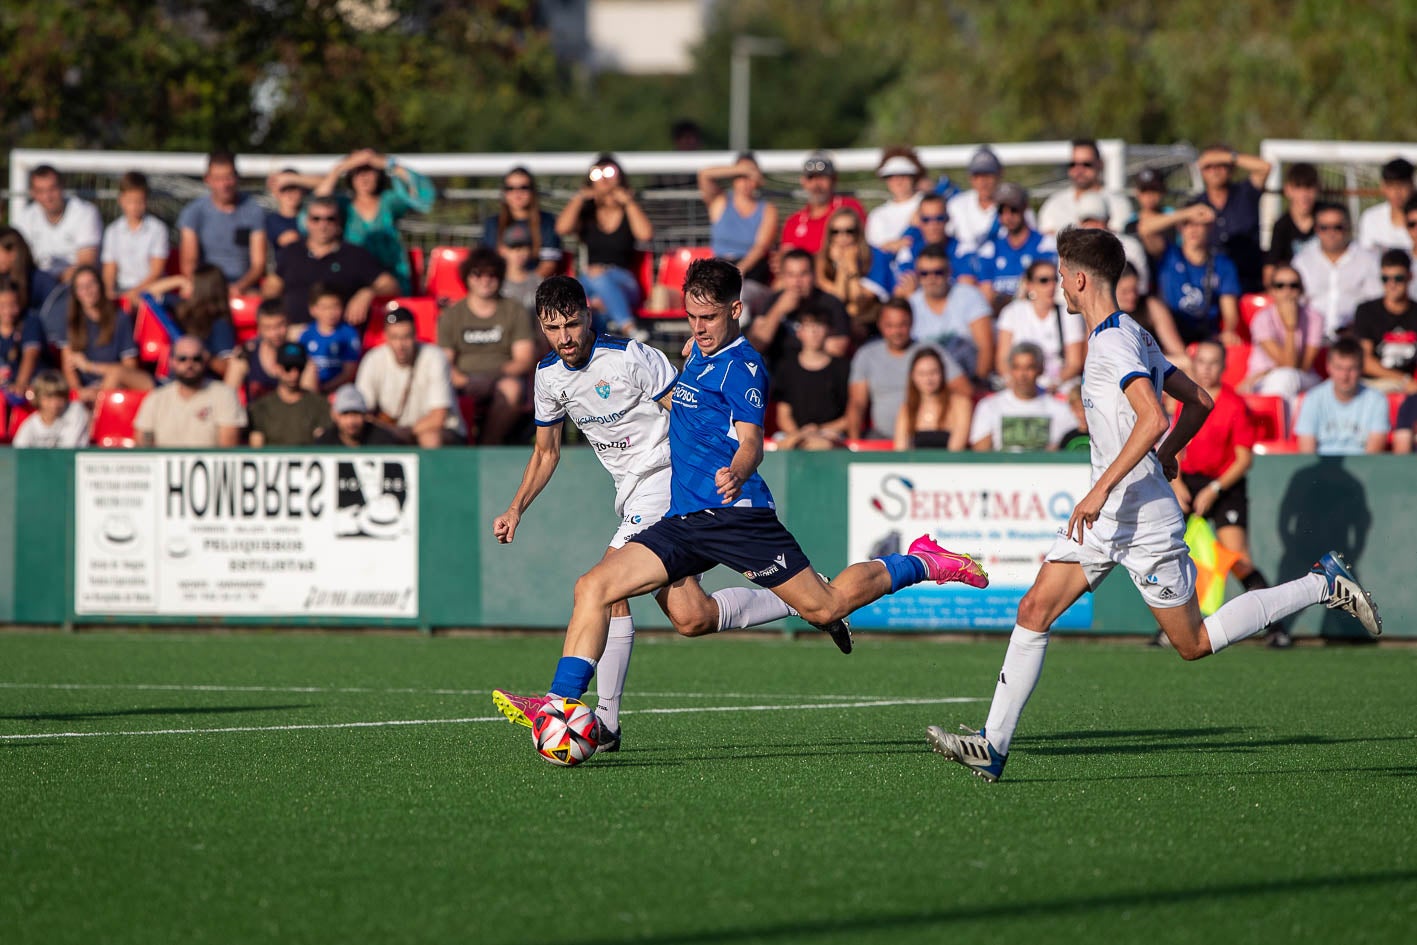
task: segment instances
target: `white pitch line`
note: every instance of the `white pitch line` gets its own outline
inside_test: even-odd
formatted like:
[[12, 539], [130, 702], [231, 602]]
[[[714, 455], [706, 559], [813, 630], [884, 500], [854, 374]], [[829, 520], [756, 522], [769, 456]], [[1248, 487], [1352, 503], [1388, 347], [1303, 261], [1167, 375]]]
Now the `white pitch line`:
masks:
[[[0, 690], [100, 691], [105, 690], [189, 692], [280, 693], [311, 694], [412, 694], [469, 696], [490, 695], [491, 689], [393, 687], [251, 686], [204, 684], [83, 683], [36, 683], [0, 682]], [[633, 695], [651, 698], [749, 698], [756, 699], [788, 697], [821, 701], [835, 700], [852, 701], [891, 697], [857, 694], [794, 694], [778, 692], [696, 692], [635, 690]]]
[[[68, 732], [9, 734], [0, 735], [3, 741], [67, 738], [118, 737], [168, 735], [191, 735], [324, 730], [496, 722], [506, 721], [502, 715], [484, 717], [437, 719], [388, 720], [337, 723], [322, 723], [258, 726], [119, 731], [111, 732]], [[655, 708], [626, 711], [621, 714], [680, 714], [698, 712], [772, 711], [785, 709], [800, 710], [821, 710], [919, 705], [931, 705], [985, 701], [974, 697], [949, 697], [933, 699], [873, 700], [848, 703], [784, 704], [767, 705]]]

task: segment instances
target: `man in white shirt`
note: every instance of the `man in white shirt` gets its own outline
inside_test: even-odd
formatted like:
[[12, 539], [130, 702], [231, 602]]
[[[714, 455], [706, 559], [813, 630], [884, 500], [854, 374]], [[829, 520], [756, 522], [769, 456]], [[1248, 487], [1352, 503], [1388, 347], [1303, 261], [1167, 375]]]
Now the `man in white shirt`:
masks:
[[1310, 304], [1323, 315], [1326, 336], [1330, 340], [1352, 323], [1358, 303], [1383, 296], [1378, 255], [1352, 242], [1350, 216], [1342, 204], [1324, 203], [1315, 208], [1315, 238], [1294, 256], [1292, 266], [1301, 276]]
[[1046, 200], [1039, 211], [1038, 228], [1043, 232], [1052, 236], [1068, 225], [1080, 223], [1079, 202], [1084, 196], [1095, 195], [1105, 200], [1108, 211], [1107, 226], [1115, 233], [1121, 233], [1131, 216], [1131, 207], [1127, 198], [1119, 194], [1105, 194], [1102, 185], [1102, 159], [1096, 141], [1089, 139], [1079, 139], [1072, 142], [1072, 157], [1068, 167], [1068, 175], [1073, 187], [1055, 193]]
[[[959, 241], [961, 253], [971, 253], [998, 233], [998, 206], [997, 193], [1004, 167], [996, 153], [985, 145], [977, 150], [967, 166], [971, 189], [952, 196], [947, 204], [948, 234]], [[1030, 229], [1038, 228], [1033, 212], [1025, 206], [1023, 221]]]
[[416, 337], [415, 316], [410, 310], [400, 307], [385, 313], [385, 343], [368, 351], [360, 363], [355, 384], [375, 415], [375, 420], [397, 435], [399, 440], [428, 448], [467, 443], [467, 433], [450, 379], [450, 369], [445, 353], [435, 344], [421, 344]]
[[1402, 249], [1411, 253], [1414, 243], [1405, 223], [1405, 206], [1414, 194], [1413, 179], [1414, 165], [1400, 156], [1384, 164], [1381, 169], [1381, 190], [1385, 198], [1383, 202], [1369, 208], [1360, 215], [1357, 231], [1359, 245], [1380, 254], [1386, 249]]
[[77, 266], [98, 265], [103, 222], [95, 205], [79, 198], [66, 196], [60, 173], [50, 165], [41, 165], [31, 171], [29, 177], [30, 202], [17, 214], [13, 224], [24, 236], [30, 248], [35, 266], [63, 282], [69, 282]]
[[1033, 342], [1020, 342], [1009, 353], [1007, 383], [1005, 390], [984, 397], [975, 407], [970, 430], [971, 449], [983, 452], [1031, 452], [1056, 450], [1063, 437], [1074, 425], [1074, 418], [1067, 404], [1046, 394], [1038, 385], [1043, 365], [1043, 351]]

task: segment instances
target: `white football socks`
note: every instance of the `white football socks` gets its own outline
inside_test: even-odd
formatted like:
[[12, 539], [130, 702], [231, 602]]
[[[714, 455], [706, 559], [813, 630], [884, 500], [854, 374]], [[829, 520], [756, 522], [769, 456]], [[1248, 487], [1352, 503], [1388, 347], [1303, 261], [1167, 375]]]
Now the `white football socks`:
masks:
[[1226, 603], [1203, 622], [1210, 640], [1212, 653], [1218, 652], [1225, 647], [1258, 633], [1274, 622], [1324, 600], [1328, 594], [1327, 583], [1323, 575], [1311, 572], [1298, 579], [1271, 587], [1249, 591]]
[[1049, 637], [1049, 632], [1038, 633], [1016, 624], [1012, 632], [983, 734], [998, 753], [1006, 756], [1021, 714], [1040, 678]]
[[729, 587], [714, 592], [711, 596], [718, 606], [719, 615], [718, 630], [743, 629], [791, 616], [795, 613], [786, 603], [769, 590], [738, 587]]
[[619, 714], [624, 685], [631, 657], [635, 631], [633, 617], [611, 617], [605, 649], [597, 665], [596, 684], [598, 702], [596, 712], [603, 725], [613, 731], [619, 731]]

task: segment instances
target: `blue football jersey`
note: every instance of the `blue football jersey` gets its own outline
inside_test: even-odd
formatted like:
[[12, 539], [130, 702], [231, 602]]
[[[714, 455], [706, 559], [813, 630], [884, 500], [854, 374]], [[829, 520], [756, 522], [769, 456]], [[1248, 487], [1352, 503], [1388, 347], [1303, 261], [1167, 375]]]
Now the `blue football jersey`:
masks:
[[1022, 279], [1033, 262], [1044, 259], [1056, 262], [1056, 249], [1053, 237], [1032, 230], [1022, 247], [1015, 249], [1001, 231], [981, 245], [975, 254], [975, 275], [980, 283], [990, 283], [997, 295], [1008, 297], [1016, 296]]
[[[695, 344], [675, 386], [669, 428], [672, 474], [669, 516], [725, 507], [714, 480], [718, 470], [730, 465], [739, 443], [733, 424], [740, 421], [763, 426], [769, 386], [767, 373], [761, 356], [742, 336], [710, 357], [702, 355]], [[737, 507], [775, 508], [771, 493], [757, 471], [742, 485], [740, 497], [732, 504]]]

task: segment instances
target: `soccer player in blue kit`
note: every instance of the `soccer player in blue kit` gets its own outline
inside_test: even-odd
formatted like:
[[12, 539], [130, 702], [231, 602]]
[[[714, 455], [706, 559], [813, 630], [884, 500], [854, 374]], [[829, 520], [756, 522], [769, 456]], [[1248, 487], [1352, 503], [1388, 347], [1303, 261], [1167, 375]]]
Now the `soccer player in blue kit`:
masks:
[[769, 382], [762, 358], [740, 333], [742, 275], [733, 264], [718, 258], [694, 261], [687, 272], [682, 289], [694, 347], [672, 392], [669, 432], [672, 474], [669, 512], [576, 581], [573, 612], [548, 697], [580, 698], [587, 689], [607, 640], [609, 606], [725, 564], [779, 597], [809, 623], [825, 627], [887, 594], [924, 581], [959, 582], [980, 588], [988, 586], [988, 576], [970, 556], [947, 551], [925, 535], [913, 542], [906, 554], [894, 554], [849, 566], [830, 583], [814, 570], [797, 543], [777, 518], [773, 497], [757, 470], [763, 456], [763, 424]]

